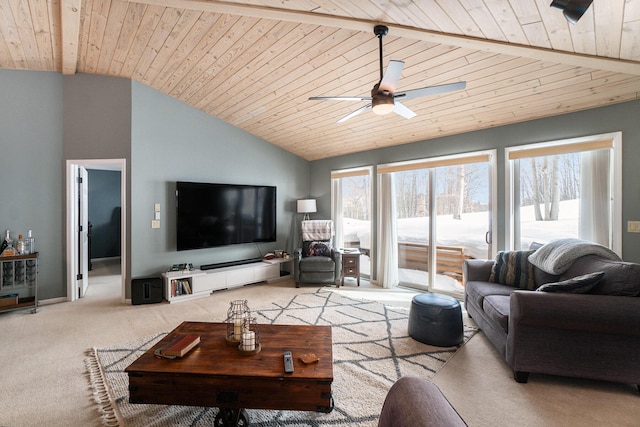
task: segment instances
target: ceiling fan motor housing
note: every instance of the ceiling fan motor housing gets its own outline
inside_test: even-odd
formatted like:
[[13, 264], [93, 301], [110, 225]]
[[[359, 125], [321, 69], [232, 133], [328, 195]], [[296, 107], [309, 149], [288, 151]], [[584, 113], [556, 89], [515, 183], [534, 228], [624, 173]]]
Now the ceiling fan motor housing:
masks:
[[394, 107], [394, 94], [384, 90], [379, 90], [379, 86], [377, 83], [371, 91], [372, 101], [372, 108], [373, 112], [380, 115], [387, 114], [393, 111]]

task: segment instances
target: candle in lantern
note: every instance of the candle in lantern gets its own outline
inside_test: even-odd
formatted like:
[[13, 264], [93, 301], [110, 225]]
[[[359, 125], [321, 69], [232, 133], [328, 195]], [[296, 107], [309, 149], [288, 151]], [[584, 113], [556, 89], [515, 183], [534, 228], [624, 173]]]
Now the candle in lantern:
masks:
[[242, 333], [243, 327], [243, 323], [242, 319], [238, 318], [237, 317], [234, 321], [234, 336], [236, 340], [240, 340]]
[[242, 335], [242, 350], [247, 351], [254, 351], [256, 346], [255, 337], [255, 332], [253, 331], [245, 331]]

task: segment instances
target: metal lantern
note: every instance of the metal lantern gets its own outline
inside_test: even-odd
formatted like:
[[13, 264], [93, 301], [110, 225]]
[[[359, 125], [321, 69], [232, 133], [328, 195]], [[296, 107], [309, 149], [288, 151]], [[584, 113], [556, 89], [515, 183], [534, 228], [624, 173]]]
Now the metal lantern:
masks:
[[242, 341], [242, 334], [245, 322], [245, 321], [250, 315], [250, 311], [248, 305], [247, 300], [235, 300], [230, 302], [230, 306], [227, 313], [227, 317], [226, 321], [227, 325], [226, 338], [228, 343], [237, 344]]

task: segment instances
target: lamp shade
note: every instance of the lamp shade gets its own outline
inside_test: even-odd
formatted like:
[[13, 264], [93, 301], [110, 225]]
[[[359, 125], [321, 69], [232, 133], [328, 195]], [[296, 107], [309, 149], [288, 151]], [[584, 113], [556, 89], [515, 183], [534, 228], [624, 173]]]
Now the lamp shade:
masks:
[[316, 208], [316, 200], [314, 199], [303, 199], [297, 201], [297, 212], [300, 213], [314, 213], [317, 211]]

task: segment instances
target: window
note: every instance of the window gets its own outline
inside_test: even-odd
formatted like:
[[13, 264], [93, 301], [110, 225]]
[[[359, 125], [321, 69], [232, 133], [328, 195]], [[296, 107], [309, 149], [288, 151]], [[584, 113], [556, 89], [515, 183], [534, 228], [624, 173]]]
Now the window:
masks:
[[621, 250], [621, 223], [620, 204], [621, 184], [620, 133], [507, 148], [506, 153], [508, 185], [507, 204], [512, 213], [510, 228], [507, 234], [508, 239], [506, 247], [525, 250], [533, 242], [543, 243], [560, 238], [577, 238], [592, 241], [608, 247], [620, 254]]
[[347, 248], [358, 248], [362, 254], [360, 258], [360, 271], [363, 276], [370, 277], [370, 261], [372, 228], [371, 217], [371, 183], [372, 167], [366, 167], [331, 172], [332, 184], [332, 216], [335, 226], [336, 234], [334, 243], [336, 247]]

